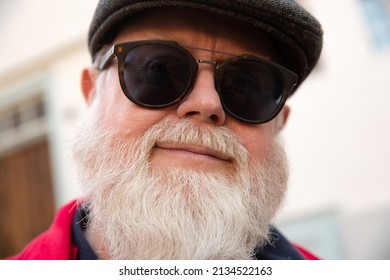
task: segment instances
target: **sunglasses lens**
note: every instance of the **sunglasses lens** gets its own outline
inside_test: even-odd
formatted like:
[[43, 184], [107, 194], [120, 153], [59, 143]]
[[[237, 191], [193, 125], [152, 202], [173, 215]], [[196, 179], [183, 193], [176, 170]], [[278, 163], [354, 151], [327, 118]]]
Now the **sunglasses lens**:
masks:
[[150, 107], [162, 107], [170, 105], [174, 103], [184, 95], [190, 86], [191, 78], [193, 74], [193, 68], [190, 66], [194, 63], [188, 55], [181, 50], [174, 47], [162, 45], [155, 45], [143, 45], [133, 48], [126, 55], [125, 60], [123, 77], [126, 90], [126, 95], [132, 100], [138, 104]]
[[[147, 107], [156, 108], [166, 107], [175, 104], [189, 92], [198, 68], [197, 61], [183, 48], [176, 44], [151, 41], [133, 44], [125, 48], [125, 52], [121, 50], [122, 46], [118, 45], [119, 75], [122, 88], [127, 97], [136, 104]], [[284, 94], [290, 91], [297, 81], [297, 76], [286, 69], [252, 56], [242, 55], [228, 60], [216, 67], [216, 86], [225, 110], [234, 117], [242, 121], [250, 123], [263, 123], [272, 119], [279, 111], [285, 99]]]
[[233, 115], [242, 120], [250, 122], [262, 122], [268, 120], [278, 110], [282, 100], [284, 89], [284, 80], [280, 73], [273, 67], [263, 62], [248, 59], [241, 59], [229, 63], [221, 69], [223, 73], [219, 83], [221, 99], [226, 109]]

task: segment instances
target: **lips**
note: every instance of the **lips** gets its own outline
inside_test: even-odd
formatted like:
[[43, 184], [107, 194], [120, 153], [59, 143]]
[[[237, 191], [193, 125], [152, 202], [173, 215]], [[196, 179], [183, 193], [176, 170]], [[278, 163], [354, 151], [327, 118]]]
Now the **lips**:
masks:
[[226, 161], [231, 161], [231, 157], [227, 156], [227, 155], [215, 150], [205, 147], [194, 145], [189, 144], [167, 143], [157, 143], [156, 146], [157, 148], [174, 151], [191, 153], [195, 155], [207, 156], [212, 157], [219, 160]]

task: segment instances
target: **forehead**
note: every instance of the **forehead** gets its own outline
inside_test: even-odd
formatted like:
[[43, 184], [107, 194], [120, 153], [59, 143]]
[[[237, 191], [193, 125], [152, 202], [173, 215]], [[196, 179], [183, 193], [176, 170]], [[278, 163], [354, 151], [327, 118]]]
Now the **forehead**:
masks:
[[150, 10], [142, 13], [125, 22], [120, 28], [115, 43], [136, 40], [154, 39], [171, 40], [190, 46], [207, 48], [234, 53], [246, 53], [269, 57], [275, 61], [280, 61], [279, 56], [275, 47], [270, 37], [263, 31], [248, 24], [235, 19], [217, 15], [201, 10], [189, 8], [163, 8]]

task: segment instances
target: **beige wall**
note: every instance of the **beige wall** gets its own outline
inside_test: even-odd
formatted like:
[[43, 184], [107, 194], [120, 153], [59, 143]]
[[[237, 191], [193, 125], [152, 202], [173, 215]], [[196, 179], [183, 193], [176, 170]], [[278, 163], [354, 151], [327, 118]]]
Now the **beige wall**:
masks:
[[390, 48], [377, 50], [372, 43], [364, 17], [357, 0], [337, 1], [337, 5], [331, 1], [307, 0], [306, 2], [322, 23], [325, 32], [323, 55], [318, 69], [290, 102], [292, 109], [290, 122], [285, 132], [285, 139], [291, 162], [291, 174], [290, 191], [286, 206], [280, 218], [288, 221], [297, 217], [310, 217], [310, 212], [320, 216], [326, 213], [332, 213], [335, 223], [339, 226], [340, 232], [336, 232], [330, 227], [336, 238], [342, 238], [344, 242], [339, 254], [352, 258], [390, 258], [390, 246], [384, 239], [390, 235], [390, 184], [390, 114], [387, 107], [390, 102]]

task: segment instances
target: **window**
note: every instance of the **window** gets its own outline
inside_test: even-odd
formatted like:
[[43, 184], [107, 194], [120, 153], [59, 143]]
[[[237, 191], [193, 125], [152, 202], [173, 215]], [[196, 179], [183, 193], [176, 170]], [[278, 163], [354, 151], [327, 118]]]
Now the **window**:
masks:
[[390, 47], [390, 0], [359, 0], [369, 27], [373, 41], [376, 47], [381, 48]]
[[36, 95], [18, 101], [0, 110], [0, 152], [5, 151], [13, 147], [35, 138], [39, 137], [45, 134], [46, 128], [46, 112], [42, 95]]
[[44, 118], [45, 112], [43, 101], [41, 98], [34, 98], [19, 104], [15, 105], [7, 109], [0, 113], [0, 134], [5, 133], [10, 130], [18, 129], [28, 124], [28, 122], [32, 122]]

